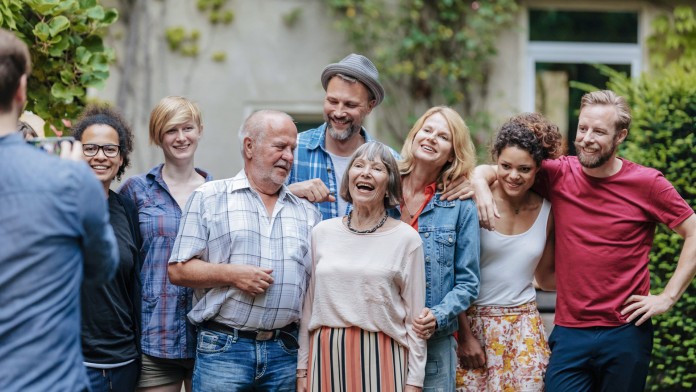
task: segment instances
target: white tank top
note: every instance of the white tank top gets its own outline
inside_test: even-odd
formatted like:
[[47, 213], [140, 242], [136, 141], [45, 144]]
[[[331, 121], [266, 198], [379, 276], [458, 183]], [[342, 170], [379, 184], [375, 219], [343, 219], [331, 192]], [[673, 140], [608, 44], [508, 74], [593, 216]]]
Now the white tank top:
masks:
[[546, 242], [546, 231], [551, 204], [544, 198], [539, 214], [530, 229], [523, 233], [512, 235], [506, 235], [484, 229], [480, 230], [481, 252], [480, 265], [481, 283], [478, 297], [472, 304], [483, 306], [501, 306], [505, 307], [521, 305], [536, 299], [536, 293], [532, 283], [535, 270], [542, 255]]

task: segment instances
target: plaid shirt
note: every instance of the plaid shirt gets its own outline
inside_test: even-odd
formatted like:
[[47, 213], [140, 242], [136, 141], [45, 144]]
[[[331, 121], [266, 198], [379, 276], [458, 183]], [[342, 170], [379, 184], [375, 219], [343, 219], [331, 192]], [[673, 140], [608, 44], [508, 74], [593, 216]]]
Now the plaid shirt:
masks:
[[[176, 359], [193, 358], [195, 354], [195, 329], [187, 322], [186, 315], [191, 307], [192, 289], [174, 285], [169, 282], [167, 271], [168, 260], [175, 240], [181, 217], [181, 209], [170, 194], [162, 176], [162, 164], [145, 174], [129, 178], [117, 192], [122, 195], [131, 199], [137, 207], [142, 240], [141, 255], [143, 262], [141, 273], [142, 287], [142, 350], [145, 354], [159, 358]], [[213, 178], [202, 170], [195, 170], [209, 182]]]
[[[338, 198], [338, 191], [340, 187], [336, 180], [334, 165], [326, 149], [325, 137], [327, 124], [326, 123], [314, 129], [308, 130], [299, 134], [297, 146], [295, 153], [293, 167], [286, 183], [290, 184], [318, 178], [327, 186], [331, 194]], [[339, 216], [338, 207], [338, 201], [330, 202], [314, 203], [319, 209], [324, 219], [328, 219], [344, 215], [349, 211], [344, 211]], [[360, 132], [366, 143], [374, 139], [362, 128]], [[391, 148], [390, 150], [396, 159], [400, 158], [399, 154]]]
[[189, 314], [190, 321], [196, 324], [213, 319], [232, 327], [244, 330], [268, 330], [280, 328], [299, 320], [312, 267], [311, 240], [311, 230], [321, 219], [319, 211], [308, 202], [293, 195], [282, 186], [271, 217], [267, 214], [266, 206], [256, 192], [251, 187], [243, 169], [234, 178], [207, 183], [196, 190], [189, 200], [169, 263], [185, 262], [192, 258], [197, 258], [210, 263], [223, 264], [244, 264], [272, 269], [273, 283], [263, 295], [252, 297], [233, 286], [227, 286], [194, 290], [193, 308]]

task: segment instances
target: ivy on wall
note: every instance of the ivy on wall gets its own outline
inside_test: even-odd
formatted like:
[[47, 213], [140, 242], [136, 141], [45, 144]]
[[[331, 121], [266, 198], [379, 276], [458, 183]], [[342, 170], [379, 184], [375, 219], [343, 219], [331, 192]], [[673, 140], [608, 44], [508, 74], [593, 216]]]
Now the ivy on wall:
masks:
[[[186, 57], [197, 57], [200, 51], [199, 45], [200, 31], [196, 29], [188, 31], [182, 26], [173, 26], [166, 29], [165, 34], [165, 38], [171, 51]], [[196, 4], [199, 11], [207, 15], [209, 23], [213, 25], [221, 24], [230, 25], [234, 20], [235, 15], [232, 10], [226, 7], [229, 0], [197, 0]], [[216, 62], [222, 62], [226, 60], [226, 53], [223, 51], [217, 51], [211, 55], [211, 59]]]
[[328, 4], [336, 16], [336, 24], [357, 51], [371, 58], [380, 72], [380, 77], [389, 87], [387, 98], [399, 96], [399, 103], [391, 102], [392, 106], [405, 104], [402, 92], [411, 100], [410, 111], [405, 117], [409, 123], [395, 122], [395, 136], [403, 138], [414, 116], [418, 117], [427, 107], [439, 104], [454, 106], [470, 124], [474, 116], [485, 116], [476, 105], [486, 98], [491, 58], [496, 54], [496, 43], [500, 32], [512, 25], [518, 8], [514, 0], [463, 1], [447, 0], [436, 1], [408, 0], [393, 2], [382, 0], [329, 0]]

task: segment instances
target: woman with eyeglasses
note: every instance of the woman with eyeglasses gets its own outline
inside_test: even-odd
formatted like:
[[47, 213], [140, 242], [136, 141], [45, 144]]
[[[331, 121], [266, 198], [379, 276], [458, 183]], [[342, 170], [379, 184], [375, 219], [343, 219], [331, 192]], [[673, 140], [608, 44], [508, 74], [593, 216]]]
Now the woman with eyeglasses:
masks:
[[115, 277], [103, 286], [83, 286], [81, 298], [82, 322], [82, 350], [92, 392], [113, 391], [135, 391], [140, 367], [140, 345], [141, 291], [140, 276], [141, 262], [139, 254], [140, 240], [137, 212], [134, 203], [109, 189], [113, 180], [121, 177], [129, 163], [129, 155], [133, 146], [133, 135], [130, 128], [116, 111], [106, 106], [93, 105], [87, 108], [73, 128], [73, 136], [83, 144], [83, 157], [104, 186], [104, 194], [108, 199], [110, 222], [116, 236], [120, 255], [119, 267]]
[[153, 109], [150, 116], [149, 131], [150, 143], [162, 148], [165, 162], [153, 168], [148, 173], [129, 178], [117, 192], [133, 201], [137, 207], [143, 244], [140, 250], [143, 259], [142, 280], [142, 304], [143, 308], [142, 337], [143, 362], [138, 387], [140, 392], [180, 392], [183, 384], [190, 392], [195, 353], [195, 327], [188, 322], [187, 314], [191, 309], [193, 289], [171, 284], [167, 273], [168, 261], [176, 238], [183, 209], [194, 190], [207, 181], [213, 180], [210, 175], [194, 166], [194, 157], [203, 129], [201, 113], [197, 105], [184, 97], [169, 96], [162, 99]]

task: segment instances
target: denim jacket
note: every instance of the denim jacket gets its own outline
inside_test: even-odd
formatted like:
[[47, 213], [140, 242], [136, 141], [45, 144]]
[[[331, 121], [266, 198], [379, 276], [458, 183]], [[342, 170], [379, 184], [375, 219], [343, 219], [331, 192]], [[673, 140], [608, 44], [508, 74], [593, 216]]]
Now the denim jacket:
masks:
[[477, 298], [480, 281], [480, 231], [476, 207], [472, 200], [454, 201], [440, 200], [441, 193], [436, 193], [420, 214], [418, 221], [418, 230], [423, 242], [425, 262], [426, 282], [426, 307], [430, 308], [437, 321], [437, 329], [433, 338], [451, 334], [458, 329], [458, 315], [469, 307], [472, 301]]

